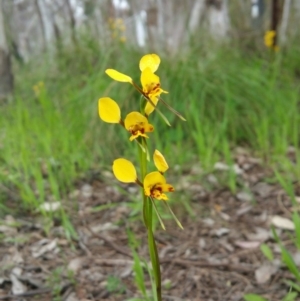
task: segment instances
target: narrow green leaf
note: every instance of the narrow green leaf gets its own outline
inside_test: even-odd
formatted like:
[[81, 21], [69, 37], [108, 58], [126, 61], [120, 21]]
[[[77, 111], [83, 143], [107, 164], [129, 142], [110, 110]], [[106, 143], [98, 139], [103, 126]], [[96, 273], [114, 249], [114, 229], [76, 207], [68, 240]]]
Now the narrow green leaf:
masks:
[[159, 213], [156, 205], [155, 202], [151, 196], [150, 198], [151, 200], [157, 216], [163, 230], [166, 230], [165, 226]]
[[282, 254], [282, 260], [286, 266], [287, 266], [291, 273], [295, 276], [298, 281], [300, 281], [300, 273], [292, 257], [282, 244], [278, 235], [277, 234], [275, 229], [273, 225], [272, 227], [272, 231], [275, 241], [279, 244]]
[[296, 265], [292, 257], [288, 251], [282, 246], [280, 246], [281, 248], [282, 256], [282, 260], [286, 265], [290, 271], [296, 278], [299, 282], [300, 280], [300, 273], [297, 266]]
[[184, 229], [182, 225], [172, 210], [167, 201], [163, 201], [166, 206], [169, 210], [173, 217], [180, 229], [181, 227], [182, 231]]
[[136, 141], [143, 152], [146, 153], [146, 150], [142, 144], [136, 139], [134, 140]]
[[147, 269], [151, 284], [153, 299], [153, 301], [158, 301], [158, 298], [156, 290], [156, 286], [154, 278], [153, 271], [150, 267], [146, 261], [144, 262]]
[[149, 250], [152, 266], [154, 272], [154, 276], [156, 281], [156, 284], [159, 284], [160, 276], [160, 267], [158, 261], [156, 246], [156, 244], [153, 235], [152, 229], [148, 229], [148, 240]]
[[168, 104], [163, 100], [161, 100], [163, 99], [159, 97], [159, 99], [167, 108], [181, 119], [181, 120], [186, 121], [186, 119], [177, 111]]
[[286, 278], [283, 282], [287, 284], [289, 286], [293, 288], [293, 289], [298, 291], [299, 293], [300, 291], [300, 285], [297, 284], [290, 280], [286, 280]]
[[300, 250], [300, 218], [298, 212], [294, 211], [296, 212], [293, 212], [293, 217], [292, 215], [294, 225], [295, 225], [296, 242], [296, 247], [297, 245], [298, 250]]
[[133, 233], [128, 229], [127, 228], [127, 233], [130, 247], [131, 247], [132, 252], [134, 261], [133, 268], [134, 273], [135, 271], [135, 276], [134, 274], [136, 284], [138, 288], [146, 299], [148, 300], [146, 290], [144, 275], [143, 267], [142, 266], [141, 261], [135, 249], [136, 248], [138, 244], [135, 238]]
[[135, 250], [132, 250], [134, 262], [133, 269], [135, 273], [135, 281], [139, 289], [142, 293], [145, 298], [147, 296], [146, 291], [144, 275], [143, 269], [139, 258], [138, 255]]
[[274, 239], [278, 244], [280, 244], [280, 240], [278, 235], [274, 226], [271, 227], [271, 228]]
[[272, 261], [274, 260], [274, 256], [272, 251], [268, 245], [266, 244], [261, 244], [260, 248], [265, 257], [269, 260]]
[[248, 295], [244, 295], [244, 300], [247, 301], [268, 301], [268, 300], [258, 295], [254, 294], [246, 294]]
[[284, 301], [294, 301], [298, 295], [298, 293], [296, 292], [290, 292], [281, 300]]
[[156, 107], [156, 110], [157, 112], [163, 120], [168, 126], [171, 126], [170, 122], [168, 120], [162, 112]]

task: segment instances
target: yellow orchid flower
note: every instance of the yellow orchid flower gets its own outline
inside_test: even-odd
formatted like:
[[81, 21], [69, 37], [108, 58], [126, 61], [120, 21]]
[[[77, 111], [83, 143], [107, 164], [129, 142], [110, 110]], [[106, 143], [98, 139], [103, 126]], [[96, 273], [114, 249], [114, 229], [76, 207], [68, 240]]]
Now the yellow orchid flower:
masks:
[[157, 150], [156, 149], [153, 155], [153, 160], [156, 167], [160, 173], [163, 173], [168, 170], [169, 167], [163, 155]]
[[[148, 117], [154, 110], [158, 102], [159, 98], [159, 96], [163, 93], [168, 93], [168, 92], [161, 89], [160, 80], [160, 79], [157, 75], [153, 73], [149, 67], [147, 67], [142, 71], [141, 76], [141, 82], [144, 95], [152, 101], [152, 103], [147, 102], [145, 109], [145, 113]], [[155, 106], [152, 105], [154, 104]]]
[[276, 45], [276, 31], [272, 30], [268, 31], [267, 31], [264, 36], [264, 42], [265, 46], [274, 50], [274, 51], [278, 51], [279, 49], [278, 45]]
[[[162, 192], [173, 192], [175, 188], [171, 185], [166, 183], [165, 177], [159, 172], [155, 171], [156, 172], [151, 172], [145, 176], [143, 186], [145, 195], [159, 200], [168, 200], [168, 197]], [[137, 176], [136, 170], [133, 164], [129, 160], [122, 158], [114, 160], [112, 168], [115, 176], [120, 182], [127, 183], [136, 183], [142, 185], [138, 179]]]
[[123, 158], [119, 158], [119, 159], [114, 160], [112, 168], [115, 176], [120, 182], [129, 183], [138, 183], [137, 175], [136, 170], [134, 166], [130, 161]]
[[145, 196], [150, 197], [158, 218], [160, 222], [163, 229], [165, 230], [165, 227], [155, 204], [154, 199], [160, 200], [164, 201], [165, 204], [180, 228], [183, 229], [183, 227], [170, 207], [167, 202], [168, 198], [164, 192], [174, 192], [174, 187], [166, 182], [165, 177], [158, 171], [152, 172], [146, 175], [144, 179], [144, 183], [141, 183], [137, 176], [136, 170], [134, 166], [130, 161], [123, 158], [118, 159], [114, 160], [112, 168], [115, 176], [119, 181], [126, 183], [135, 183], [143, 187]]
[[[160, 59], [158, 55], [154, 54], [150, 54], [146, 55], [141, 58], [139, 66], [141, 71], [142, 71], [147, 68], [149, 68], [153, 73], [157, 70], [160, 63]], [[133, 81], [131, 77], [116, 70], [112, 69], [106, 69], [105, 72], [108, 76], [117, 81], [122, 82], [127, 82], [133, 84]]]
[[140, 136], [147, 138], [149, 137], [144, 133], [155, 131], [154, 130], [154, 126], [148, 123], [148, 119], [140, 113], [138, 112], [130, 112], [126, 117], [124, 123], [126, 130], [130, 132], [131, 134], [130, 141], [134, 140], [135, 139]]
[[264, 39], [264, 43], [266, 47], [270, 48], [272, 47], [274, 43], [274, 39], [276, 35], [276, 32], [273, 30], [269, 31], [268, 30], [265, 34]]
[[33, 86], [33, 90], [37, 98], [38, 97], [39, 97], [41, 93], [41, 92], [45, 90], [45, 85], [43, 81], [39, 81], [36, 85]]
[[168, 200], [168, 197], [162, 192], [173, 192], [175, 188], [171, 185], [166, 183], [166, 179], [165, 178], [160, 172], [156, 171], [150, 173], [145, 176], [144, 181], [144, 191], [145, 195], [159, 200]]
[[112, 99], [108, 97], [104, 97], [99, 99], [98, 104], [98, 110], [100, 118], [105, 122], [110, 123], [120, 123], [131, 134], [130, 141], [132, 141], [140, 136], [147, 138], [149, 137], [144, 133], [153, 132], [155, 127], [149, 123], [147, 118], [138, 112], [132, 112], [127, 115], [124, 122], [121, 118], [121, 112], [119, 107], [117, 103]]
[[113, 69], [108, 69], [104, 72], [113, 79], [120, 82], [127, 82], [132, 84], [139, 92], [143, 94], [146, 99], [150, 99], [150, 103], [147, 103], [145, 109], [145, 114], [148, 116], [153, 112], [157, 104], [161, 93], [169, 93], [160, 88], [160, 78], [156, 75], [154, 73], [157, 69], [159, 65], [160, 59], [158, 56], [153, 54], [154, 55], [147, 55], [142, 58], [140, 62], [141, 78], [142, 89], [137, 86], [129, 76], [119, 72]]
[[[180, 118], [185, 121], [184, 117], [161, 99], [160, 98], [161, 93], [169, 93], [160, 88], [160, 80], [158, 76], [153, 73], [158, 69], [160, 62], [160, 57], [155, 54], [147, 54], [141, 58], [139, 65], [141, 72], [141, 79], [142, 89], [133, 81], [131, 77], [118, 71], [114, 69], [106, 69], [105, 73], [114, 80], [121, 82], [126, 82], [132, 84], [136, 90], [144, 96], [148, 102], [145, 108], [145, 113], [148, 117], [154, 110], [159, 100], [171, 111], [175, 114]], [[164, 115], [157, 109], [158, 112], [162, 117], [168, 125], [170, 125]]]

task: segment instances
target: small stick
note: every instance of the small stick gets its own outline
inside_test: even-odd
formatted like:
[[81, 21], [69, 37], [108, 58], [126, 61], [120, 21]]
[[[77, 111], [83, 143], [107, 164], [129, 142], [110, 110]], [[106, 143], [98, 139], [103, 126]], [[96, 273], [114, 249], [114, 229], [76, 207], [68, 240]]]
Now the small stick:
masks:
[[25, 292], [21, 294], [11, 294], [4, 296], [0, 296], [0, 300], [14, 299], [23, 298], [21, 297], [25, 298], [37, 295], [42, 294], [48, 293], [52, 291], [52, 289], [48, 288], [43, 288], [41, 289], [33, 290]]

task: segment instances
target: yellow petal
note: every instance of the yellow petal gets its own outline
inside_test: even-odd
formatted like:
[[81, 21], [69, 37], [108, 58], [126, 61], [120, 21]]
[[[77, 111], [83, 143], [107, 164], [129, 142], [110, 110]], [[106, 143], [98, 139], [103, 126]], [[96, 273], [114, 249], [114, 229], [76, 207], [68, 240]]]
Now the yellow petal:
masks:
[[[148, 100], [145, 107], [145, 113], [148, 117], [154, 110], [155, 108]], [[151, 99], [154, 105], [156, 106], [157, 104], [159, 99], [157, 98], [159, 97], [151, 97]]]
[[105, 72], [108, 76], [117, 81], [122, 82], [127, 82], [132, 83], [132, 78], [128, 76], [113, 69], [106, 69]]
[[145, 132], [153, 132], [154, 130], [154, 126], [152, 124], [146, 123], [148, 124], [145, 124], [144, 128]]
[[169, 184], [162, 184], [162, 191], [165, 192], [174, 192], [175, 190], [173, 186]]
[[108, 97], [103, 97], [105, 98], [100, 98], [98, 102], [98, 110], [100, 118], [105, 122], [110, 123], [119, 123], [121, 119], [121, 114], [120, 109], [117, 103], [112, 99]]
[[175, 191], [173, 186], [169, 184], [157, 184], [153, 190], [152, 191], [152, 196], [157, 199], [160, 200], [168, 200], [168, 198], [166, 194], [162, 193], [163, 192], [173, 192]]
[[134, 166], [130, 161], [123, 158], [119, 158], [119, 159], [114, 160], [112, 168], [115, 176], [119, 181], [126, 183], [134, 183], [137, 179], [137, 175], [136, 170]]
[[126, 116], [124, 123], [125, 123], [125, 127], [128, 131], [132, 130], [135, 125], [143, 124], [147, 124], [148, 122], [147, 118], [140, 113], [135, 111], [130, 113]]
[[149, 67], [152, 72], [154, 72], [158, 69], [160, 62], [160, 58], [158, 55], [154, 54], [146, 54], [148, 55], [144, 55], [141, 59], [139, 65], [140, 70], [142, 71], [147, 68]]
[[152, 172], [146, 175], [144, 179], [144, 187], [145, 195], [150, 196], [151, 192], [151, 189], [154, 185], [159, 184], [164, 184], [166, 183], [166, 179], [164, 177], [160, 172], [156, 171], [154, 172]]
[[159, 172], [164, 173], [169, 167], [163, 155], [157, 150], [156, 149], [153, 156], [153, 160], [155, 165]]

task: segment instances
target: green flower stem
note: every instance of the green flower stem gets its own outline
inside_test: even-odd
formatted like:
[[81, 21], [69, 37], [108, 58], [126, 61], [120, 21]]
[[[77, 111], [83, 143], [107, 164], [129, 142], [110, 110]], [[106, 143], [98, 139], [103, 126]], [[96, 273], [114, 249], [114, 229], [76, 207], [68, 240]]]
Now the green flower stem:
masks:
[[[143, 201], [143, 217], [145, 225], [147, 229], [148, 239], [148, 245], [150, 257], [153, 269], [154, 277], [156, 285], [156, 293], [157, 301], [162, 301], [161, 292], [161, 276], [159, 259], [155, 240], [152, 228], [153, 210], [151, 199], [145, 195], [143, 187], [142, 189]], [[142, 179], [143, 182], [147, 172], [147, 151], [145, 152], [138, 146], [139, 151], [140, 163]], [[144, 139], [140, 139], [140, 142], [146, 150], [148, 148]]]
[[147, 230], [148, 234], [148, 243], [149, 251], [153, 269], [155, 281], [156, 283], [156, 289], [157, 301], [161, 301], [162, 300], [161, 293], [161, 276], [159, 259], [155, 240], [152, 228], [152, 211], [153, 213], [152, 207], [152, 203], [150, 199], [146, 198], [147, 203], [148, 207], [148, 211], [147, 213], [149, 217], [149, 222]]
[[[138, 147], [140, 163], [141, 173], [141, 179], [143, 184], [144, 180], [144, 179], [147, 173], [147, 165], [146, 152], [141, 149], [143, 148], [139, 147]], [[147, 204], [146, 196], [145, 196], [143, 187], [142, 186], [141, 191], [143, 198], [143, 218], [146, 228], [148, 228], [148, 223], [147, 208], [146, 204]], [[141, 144], [144, 149], [144, 144], [141, 138], [139, 138], [139, 144]]]

